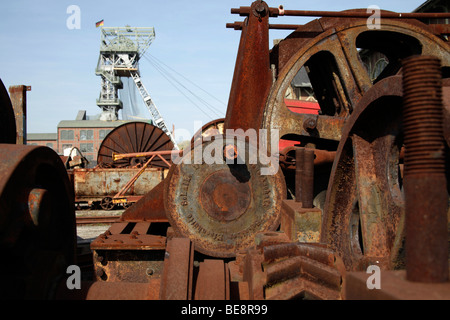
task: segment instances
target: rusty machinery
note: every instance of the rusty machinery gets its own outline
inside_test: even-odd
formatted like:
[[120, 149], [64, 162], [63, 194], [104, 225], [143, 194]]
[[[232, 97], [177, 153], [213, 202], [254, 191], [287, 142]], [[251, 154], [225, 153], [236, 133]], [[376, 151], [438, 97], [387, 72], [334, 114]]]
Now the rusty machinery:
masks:
[[[76, 263], [76, 238], [74, 200], [73, 190], [68, 178], [65, 167], [59, 156], [51, 148], [16, 144], [16, 128], [13, 107], [3, 84], [0, 80], [0, 95], [2, 119], [1, 152], [0, 170], [1, 174], [0, 189], [0, 248], [2, 260], [0, 270], [5, 277], [2, 281], [2, 289], [0, 294], [2, 298], [53, 299], [59, 283], [66, 273], [67, 266], [71, 265]], [[23, 105], [18, 105], [20, 110]]]
[[[264, 2], [257, 0], [249, 7], [234, 8], [231, 13], [243, 15], [246, 20], [227, 25], [242, 32], [226, 117], [223, 121], [223, 129], [255, 129], [278, 130], [280, 138], [291, 142], [290, 146], [280, 151], [279, 160], [282, 169], [271, 175], [260, 175], [265, 163], [249, 163], [247, 156], [259, 148], [245, 136], [214, 136], [203, 141], [194, 139], [192, 144], [206, 149], [219, 140], [222, 153], [214, 164], [195, 163], [195, 147], [178, 155], [181, 160], [193, 160], [172, 165], [166, 178], [134, 205], [126, 210], [118, 222], [92, 242], [95, 276], [86, 295], [88, 299], [279, 299], [306, 298], [337, 299], [368, 297], [409, 298], [408, 292], [397, 289], [415, 286], [420, 297], [449, 299], [448, 258], [448, 159], [450, 103], [449, 96], [450, 47], [446, 38], [449, 33], [448, 25], [427, 25], [417, 20], [423, 18], [448, 18], [448, 14], [404, 14], [382, 11], [380, 30], [368, 30], [366, 10], [352, 10], [340, 12], [317, 12], [271, 8]], [[287, 108], [286, 98], [292, 97], [294, 78], [301, 72], [307, 73], [320, 109], [317, 114], [292, 112]], [[365, 288], [366, 267], [377, 264], [383, 271], [382, 276], [396, 286], [372, 293]], [[374, 78], [360, 60], [363, 53], [382, 54], [388, 64]], [[304, 25], [269, 25], [269, 18], [282, 15], [322, 17]], [[293, 29], [292, 33], [269, 50], [268, 33], [271, 28]], [[237, 151], [240, 144], [246, 151], [243, 156]], [[276, 146], [269, 144], [269, 152]]]
[[[94, 207], [98, 205], [105, 210], [110, 210], [119, 205], [126, 208], [137, 201], [146, 193], [163, 180], [171, 163], [170, 153], [165, 152], [173, 149], [173, 144], [169, 136], [156, 126], [146, 122], [127, 122], [110, 131], [100, 145], [97, 158], [97, 164], [96, 168], [69, 170], [74, 184], [76, 204], [87, 203]], [[147, 156], [142, 155], [151, 153]]]

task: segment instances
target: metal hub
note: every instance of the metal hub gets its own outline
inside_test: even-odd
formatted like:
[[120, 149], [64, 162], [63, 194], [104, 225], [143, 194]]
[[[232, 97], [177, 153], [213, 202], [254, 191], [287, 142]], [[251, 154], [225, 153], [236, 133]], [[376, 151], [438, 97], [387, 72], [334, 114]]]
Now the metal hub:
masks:
[[202, 183], [200, 198], [202, 207], [209, 216], [219, 221], [231, 221], [237, 219], [245, 213], [249, 207], [251, 202], [251, 190], [249, 184], [240, 182], [229, 171], [225, 169], [220, 171], [215, 172]]

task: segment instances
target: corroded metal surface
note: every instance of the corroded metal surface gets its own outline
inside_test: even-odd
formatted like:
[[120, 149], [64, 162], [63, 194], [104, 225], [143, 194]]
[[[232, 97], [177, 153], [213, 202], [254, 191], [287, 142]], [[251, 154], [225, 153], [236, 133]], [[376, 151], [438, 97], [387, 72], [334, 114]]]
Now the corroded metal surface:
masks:
[[202, 126], [202, 128], [197, 131], [193, 136], [191, 140], [191, 144], [193, 144], [197, 141], [201, 142], [203, 137], [204, 138], [208, 138], [217, 135], [223, 134], [224, 132], [224, 123], [225, 119], [224, 118], [220, 118], [220, 119], [213, 120], [209, 122]]
[[161, 279], [160, 300], [191, 300], [192, 296], [193, 274], [193, 255], [194, 253], [192, 244], [190, 240], [186, 238], [172, 238], [168, 243], [164, 259], [164, 271]]
[[[249, 158], [257, 153], [256, 147], [241, 139], [236, 140], [224, 137], [220, 142], [220, 149], [215, 152], [222, 152], [224, 146], [237, 143], [242, 163], [231, 164], [224, 160], [223, 156], [216, 155], [216, 162], [209, 165], [195, 164], [195, 150], [182, 158], [181, 164], [171, 167], [168, 175], [164, 194], [166, 214], [175, 231], [179, 234], [191, 239], [198, 251], [217, 257], [232, 257], [238, 249], [247, 247], [251, 244], [257, 231], [273, 230], [278, 227], [281, 202], [285, 195], [284, 180], [281, 171], [274, 175], [261, 175], [261, 169], [267, 166], [258, 161], [254, 163], [249, 162]], [[212, 144], [217, 144], [218, 140], [203, 143], [203, 150], [211, 150]], [[187, 159], [191, 164], [187, 164]]]
[[1, 121], [0, 130], [0, 143], [9, 143], [13, 144], [16, 143], [16, 125], [14, 112], [12, 104], [7, 91], [3, 83], [0, 78], [0, 117]]
[[406, 209], [406, 249], [407, 279], [411, 281], [428, 282], [445, 282], [449, 280], [448, 249], [447, 214], [449, 198], [445, 173], [445, 144], [443, 128], [442, 78], [440, 61], [437, 57], [421, 56], [407, 59], [403, 61], [403, 111], [405, 150], [404, 183]]
[[[126, 158], [115, 161], [113, 159], [113, 153], [120, 154], [137, 153], [153, 151], [162, 151], [173, 150], [174, 146], [169, 136], [160, 129], [155, 126], [145, 122], [133, 122], [126, 123], [116, 128], [107, 135], [100, 146], [98, 153], [97, 162], [100, 167], [111, 168], [109, 167], [122, 168], [141, 166], [147, 161], [149, 157], [138, 157]], [[168, 168], [168, 166], [162, 159], [154, 159], [150, 166], [157, 168]], [[171, 160], [170, 155], [164, 155], [164, 157], [170, 164]]]
[[95, 239], [91, 244], [91, 248], [93, 251], [93, 256], [95, 272], [95, 280], [105, 282], [117, 282], [121, 281], [126, 282], [149, 283], [161, 277], [163, 266], [164, 253], [166, 249], [166, 237], [154, 234], [148, 231], [158, 229], [158, 225], [150, 222], [139, 222], [137, 223], [120, 221], [115, 223], [104, 233]]

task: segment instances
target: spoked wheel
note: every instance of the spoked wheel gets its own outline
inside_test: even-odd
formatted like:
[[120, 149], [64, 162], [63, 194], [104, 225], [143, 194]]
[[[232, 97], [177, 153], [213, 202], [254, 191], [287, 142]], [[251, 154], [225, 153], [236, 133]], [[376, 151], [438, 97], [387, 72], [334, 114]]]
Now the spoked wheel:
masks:
[[[313, 144], [318, 149], [335, 149], [342, 136], [344, 122], [354, 111], [360, 100], [373, 85], [390, 76], [397, 75], [401, 69], [401, 60], [412, 55], [436, 55], [441, 59], [443, 67], [450, 67], [450, 56], [447, 44], [415, 24], [389, 19], [382, 21], [382, 32], [367, 29], [366, 20], [330, 19], [322, 18], [321, 20], [328, 28], [314, 38], [306, 40], [301, 36], [302, 32], [314, 32], [316, 24], [307, 24], [279, 44], [279, 50], [286, 55], [278, 56], [278, 78], [271, 89], [264, 112], [261, 128], [267, 129], [270, 137], [273, 130], [277, 130], [280, 138], [299, 141], [302, 145]], [[293, 112], [289, 105], [289, 100], [307, 102], [313, 97], [321, 109], [318, 114]], [[375, 57], [381, 57], [387, 65], [379, 72], [368, 70], [362, 60], [362, 52], [370, 52]], [[297, 84], [302, 81], [310, 84], [305, 91]]]
[[404, 266], [403, 248], [404, 232], [404, 202], [402, 192], [403, 183], [402, 172], [403, 160], [401, 156], [403, 147], [402, 106], [402, 96], [401, 77], [393, 77], [384, 80], [373, 87], [363, 99], [356, 112], [351, 116], [344, 131], [332, 172], [324, 212], [324, 222], [322, 232], [322, 241], [329, 244], [343, 259], [348, 269], [355, 270], [364, 269], [370, 264], [377, 264], [386, 269], [400, 268]]
[[197, 141], [202, 141], [199, 139], [205, 138], [209, 138], [216, 135], [224, 134], [224, 123], [225, 119], [224, 118], [220, 118], [209, 122], [206, 124], [202, 126], [202, 128], [197, 131], [194, 135], [191, 140], [191, 145]]
[[112, 210], [115, 206], [115, 204], [113, 202], [111, 197], [106, 197], [101, 200], [100, 205], [103, 210]]
[[[174, 146], [169, 136], [165, 134], [162, 130], [155, 126], [145, 122], [130, 122], [122, 125], [116, 128], [107, 135], [103, 141], [99, 149], [97, 161], [100, 167], [106, 167], [124, 168], [133, 167], [140, 167], [151, 157], [138, 157], [126, 158], [114, 161], [113, 154], [122, 154], [172, 150]], [[162, 168], [168, 168], [168, 165], [157, 156], [152, 161], [149, 167]], [[164, 155], [163, 157], [170, 165], [171, 161], [171, 155]]]

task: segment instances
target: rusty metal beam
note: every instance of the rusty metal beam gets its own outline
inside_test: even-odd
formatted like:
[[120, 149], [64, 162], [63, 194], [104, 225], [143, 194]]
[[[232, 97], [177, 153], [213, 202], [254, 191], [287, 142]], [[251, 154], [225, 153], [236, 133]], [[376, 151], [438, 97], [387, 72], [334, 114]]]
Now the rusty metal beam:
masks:
[[246, 130], [251, 128], [255, 129], [259, 128], [262, 119], [264, 106], [272, 83], [272, 73], [270, 67], [268, 23], [269, 19], [268, 8], [267, 4], [256, 0], [252, 5], [253, 14], [247, 17], [243, 27], [230, 94], [224, 127], [224, 129], [241, 129]]
[[164, 199], [163, 195], [164, 187], [164, 180], [157, 185], [149, 192], [143, 196], [143, 197], [124, 212], [121, 218], [122, 221], [143, 221], [164, 222], [168, 221], [164, 207]]
[[26, 144], [27, 140], [27, 120], [26, 122], [27, 116], [27, 105], [26, 92], [31, 90], [31, 86], [18, 85], [16, 86], [10, 86], [9, 88], [10, 96], [15, 115], [17, 132], [16, 141], [17, 144]]
[[[281, 5], [277, 8], [273, 7], [269, 7], [270, 17], [287, 16], [297, 16], [320, 17], [352, 18], [369, 18], [373, 16], [373, 12], [365, 10], [328, 11], [306, 10], [287, 10]], [[381, 10], [380, 14], [380, 18], [385, 19], [445, 19], [450, 18], [450, 13], [446, 12], [434, 13], [400, 13]], [[242, 7], [238, 8], [231, 8], [231, 14], [238, 14], [241, 16], [250, 16], [253, 11], [253, 7]]]

